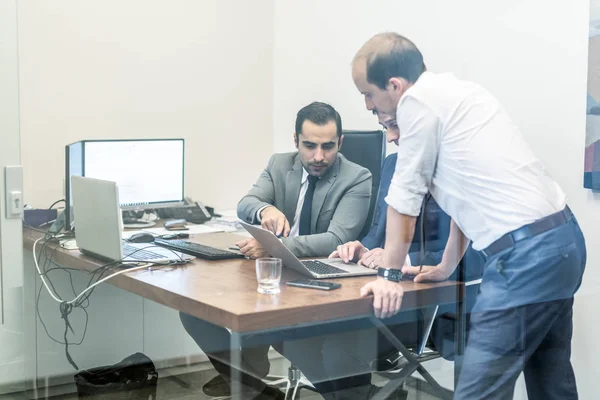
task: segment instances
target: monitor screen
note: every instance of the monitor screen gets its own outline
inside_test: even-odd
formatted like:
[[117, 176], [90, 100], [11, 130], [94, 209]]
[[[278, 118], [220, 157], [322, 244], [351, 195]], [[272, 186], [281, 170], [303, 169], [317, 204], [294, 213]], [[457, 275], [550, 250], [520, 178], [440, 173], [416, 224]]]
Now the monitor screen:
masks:
[[108, 141], [84, 141], [84, 176], [116, 182], [118, 186], [120, 203], [122, 208], [151, 208], [163, 205], [183, 202], [184, 196], [183, 184], [184, 174], [184, 141], [180, 140], [130, 140]]
[[84, 176], [116, 182], [118, 186], [120, 204], [122, 209], [149, 209], [184, 204], [184, 139], [157, 139], [155, 140], [93, 140], [77, 142], [66, 146], [66, 175], [65, 190], [67, 229], [72, 228], [72, 212], [70, 176]]

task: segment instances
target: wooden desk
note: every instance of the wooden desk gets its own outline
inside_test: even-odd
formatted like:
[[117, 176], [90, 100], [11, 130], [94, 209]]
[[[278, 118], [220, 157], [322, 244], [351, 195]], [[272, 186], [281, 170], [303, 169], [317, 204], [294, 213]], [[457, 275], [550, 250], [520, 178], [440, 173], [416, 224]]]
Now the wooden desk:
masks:
[[[263, 295], [258, 293], [254, 261], [243, 259], [208, 261], [197, 259], [191, 263], [183, 266], [151, 270], [142, 270], [125, 273], [109, 280], [112, 285], [125, 290], [122, 294], [132, 293], [165, 306], [165, 310], [178, 310], [231, 330], [230, 343], [231, 348], [239, 348], [246, 338], [260, 334], [266, 345], [282, 338], [320, 335], [328, 324], [335, 329], [352, 329], [345, 323], [350, 320], [363, 321], [365, 317], [371, 317], [371, 324], [387, 336], [392, 334], [386, 326], [372, 315], [372, 297], [364, 298], [359, 297], [359, 289], [374, 277], [366, 277], [335, 279], [343, 285], [340, 289], [329, 292], [290, 287], [285, 285], [285, 281], [301, 277], [298, 273], [284, 268], [282, 278], [281, 293], [277, 295]], [[421, 284], [402, 282], [404, 293], [402, 309], [407, 310], [451, 303], [457, 303], [457, 315], [462, 316], [462, 295], [465, 285], [455, 282], [445, 282]], [[58, 248], [53, 257], [56, 263], [65, 267], [90, 272], [105, 264], [74, 250], [67, 250]], [[243, 237], [226, 233], [193, 235], [190, 240], [225, 249]], [[24, 246], [31, 251], [35, 240], [41, 237], [42, 233], [25, 228], [24, 233]], [[445, 398], [452, 397], [432, 379], [425, 369], [421, 367], [420, 371], [427, 381], [439, 389], [440, 397]], [[400, 381], [393, 384], [391, 380], [380, 393], [382, 398], [393, 391]], [[233, 352], [231, 361], [233, 366], [241, 365], [240, 352]], [[395, 345], [409, 360], [413, 357], [398, 341]], [[457, 340], [457, 354], [462, 354], [462, 340]], [[96, 365], [98, 355], [93, 355], [88, 364]], [[53, 347], [47, 347], [46, 353], [57, 352]], [[138, 314], [129, 312], [129, 318], [137, 318]], [[177, 324], [174, 319], [172, 314], [168, 319]], [[460, 371], [460, 365], [455, 365], [455, 370]], [[176, 326], [168, 332], [178, 331]], [[309, 329], [315, 325], [319, 329]], [[141, 335], [146, 332], [143, 326]], [[240, 384], [234, 379], [234, 385]]]
[[[372, 298], [360, 298], [359, 289], [374, 277], [343, 278], [333, 280], [342, 284], [340, 289], [330, 292], [288, 287], [282, 282], [302, 277], [294, 271], [284, 268], [282, 276], [281, 293], [275, 296], [258, 294], [254, 260], [241, 259], [212, 261], [196, 259], [192, 263], [182, 266], [151, 271], [139, 270], [117, 276], [108, 282], [120, 288], [175, 309], [240, 333], [363, 316], [372, 315]], [[416, 284], [412, 282], [401, 282], [405, 292], [402, 307], [406, 310], [439, 304], [456, 302], [460, 282], [447, 282]], [[105, 263], [82, 254], [77, 250], [57, 249], [54, 260], [61, 265], [86, 271], [92, 271]], [[227, 233], [193, 235], [190, 240], [225, 249], [242, 237]], [[35, 240], [42, 236], [40, 232], [24, 229], [24, 246], [30, 250]]]

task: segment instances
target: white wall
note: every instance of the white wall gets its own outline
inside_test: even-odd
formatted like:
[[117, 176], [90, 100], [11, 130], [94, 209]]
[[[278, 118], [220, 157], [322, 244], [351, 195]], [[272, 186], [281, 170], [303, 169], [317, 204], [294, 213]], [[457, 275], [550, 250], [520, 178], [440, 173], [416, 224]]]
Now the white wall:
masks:
[[23, 275], [22, 226], [20, 219], [5, 219], [5, 183], [4, 166], [20, 164], [19, 150], [19, 108], [17, 42], [16, 0], [0, 1], [0, 137], [2, 141], [0, 147], [0, 318], [5, 318], [0, 323], [0, 393], [16, 390], [25, 377], [23, 311]]
[[[19, 1], [19, 34], [21, 101], [21, 124], [26, 202], [37, 207], [46, 207], [62, 196], [64, 169], [64, 145], [81, 139], [182, 137], [186, 139], [186, 195], [219, 207], [234, 207], [265, 165], [272, 151], [272, 0], [263, 0], [250, 2], [231, 0], [176, 0], [172, 1], [146, 0], [81, 2], [76, 0]], [[169, 160], [156, 160], [157, 167]]]
[[476, 81], [491, 90], [501, 101], [519, 125], [536, 153], [545, 163], [569, 196], [569, 203], [576, 214], [585, 233], [588, 249], [588, 263], [583, 285], [576, 299], [573, 357], [581, 398], [596, 398], [596, 370], [600, 362], [600, 354], [596, 345], [600, 332], [597, 311], [600, 273], [595, 267], [600, 260], [600, 251], [596, 244], [600, 239], [600, 197], [583, 188], [583, 162], [585, 131], [585, 103], [589, 1], [559, 2], [510, 0], [499, 2], [468, 0], [448, 2], [443, 0], [411, 1], [382, 0], [375, 2], [352, 0], [323, 1], [306, 0], [301, 2], [276, 1], [274, 17], [274, 145], [276, 151], [291, 150], [291, 143], [286, 136], [292, 131], [295, 114], [301, 105], [317, 99], [330, 102], [342, 115], [344, 126], [348, 128], [377, 128], [376, 119], [365, 110], [361, 97], [353, 86], [350, 74], [350, 63], [356, 51], [372, 34], [388, 30], [397, 31], [411, 38], [422, 50], [428, 68], [433, 71], [451, 71], [460, 77]]

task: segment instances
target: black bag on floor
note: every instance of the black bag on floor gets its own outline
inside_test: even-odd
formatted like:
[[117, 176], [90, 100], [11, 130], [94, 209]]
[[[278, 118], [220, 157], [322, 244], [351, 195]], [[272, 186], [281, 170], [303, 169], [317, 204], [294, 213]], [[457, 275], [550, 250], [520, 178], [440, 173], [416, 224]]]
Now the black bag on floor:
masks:
[[139, 399], [150, 400], [155, 400], [158, 378], [158, 374], [152, 361], [145, 355], [141, 353], [136, 353], [111, 366], [100, 367], [94, 368], [77, 373], [74, 377], [79, 398], [93, 396], [98, 399], [125, 400], [135, 400]]

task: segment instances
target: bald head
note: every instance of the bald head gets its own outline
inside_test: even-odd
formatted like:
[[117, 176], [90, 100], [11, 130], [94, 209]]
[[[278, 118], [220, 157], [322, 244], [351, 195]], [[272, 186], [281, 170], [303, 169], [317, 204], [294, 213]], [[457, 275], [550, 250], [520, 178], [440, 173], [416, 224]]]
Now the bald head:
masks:
[[403, 78], [409, 83], [414, 83], [425, 70], [422, 54], [412, 41], [403, 36], [393, 32], [386, 32], [375, 35], [364, 44], [356, 54], [353, 60], [353, 67], [357, 64], [364, 63], [366, 68], [366, 78], [369, 83], [375, 85], [381, 89], [385, 89], [391, 78]]

